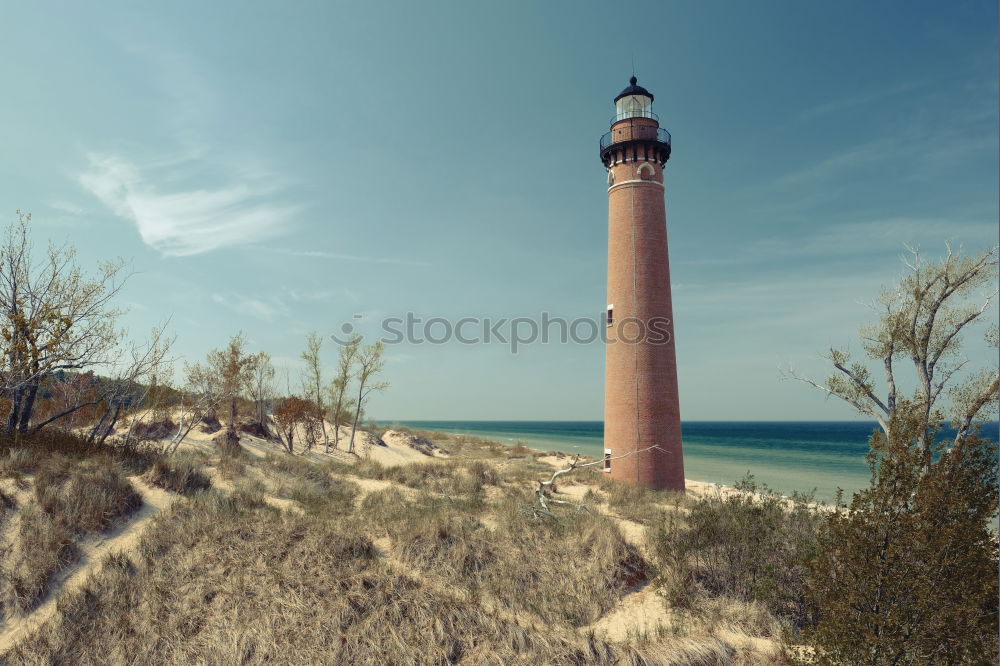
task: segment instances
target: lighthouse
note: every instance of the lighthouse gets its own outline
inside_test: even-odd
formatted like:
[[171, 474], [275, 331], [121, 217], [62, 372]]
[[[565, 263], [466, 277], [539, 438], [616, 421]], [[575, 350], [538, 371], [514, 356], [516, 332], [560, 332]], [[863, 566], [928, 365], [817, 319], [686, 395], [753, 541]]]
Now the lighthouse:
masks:
[[600, 158], [606, 169], [609, 206], [608, 225], [607, 342], [606, 346], [604, 436], [604, 469], [613, 479], [657, 489], [684, 491], [684, 474], [666, 222], [664, 169], [671, 154], [671, 138], [652, 110], [654, 95], [641, 86], [634, 75], [629, 84], [614, 100], [615, 112], [609, 131], [600, 138]]

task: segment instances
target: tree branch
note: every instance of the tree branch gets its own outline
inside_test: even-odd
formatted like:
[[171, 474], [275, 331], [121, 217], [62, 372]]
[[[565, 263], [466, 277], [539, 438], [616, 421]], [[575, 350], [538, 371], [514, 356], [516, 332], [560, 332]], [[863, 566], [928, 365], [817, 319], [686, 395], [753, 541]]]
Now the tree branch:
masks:
[[548, 481], [539, 481], [535, 491], [536, 497], [536, 505], [531, 508], [535, 516], [544, 515], [556, 520], [556, 516], [550, 510], [548, 503], [575, 506], [578, 511], [588, 510], [587, 506], [553, 498], [547, 494], [553, 486], [557, 478], [578, 469], [603, 464], [607, 461], [620, 459], [651, 450], [668, 451], [657, 445], [632, 451], [621, 455], [580, 464], [580, 453], [575, 456], [569, 467], [555, 471]]

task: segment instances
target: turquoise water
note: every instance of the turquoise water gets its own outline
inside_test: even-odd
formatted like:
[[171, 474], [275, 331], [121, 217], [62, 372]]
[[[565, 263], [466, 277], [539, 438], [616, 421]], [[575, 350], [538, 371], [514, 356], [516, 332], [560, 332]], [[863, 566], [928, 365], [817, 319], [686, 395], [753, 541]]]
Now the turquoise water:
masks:
[[[731, 485], [749, 472], [759, 481], [784, 494], [815, 490], [817, 500], [832, 500], [838, 487], [844, 489], [846, 496], [868, 485], [870, 477], [864, 458], [868, 451], [868, 440], [876, 424], [863, 422], [683, 422], [682, 431], [686, 477], [690, 479]], [[603, 451], [603, 422], [511, 421], [407, 421], [396, 423], [414, 428], [474, 436], [512, 444], [519, 442], [531, 448], [546, 450], [551, 449], [600, 457]], [[996, 437], [997, 424], [990, 424], [983, 432]]]

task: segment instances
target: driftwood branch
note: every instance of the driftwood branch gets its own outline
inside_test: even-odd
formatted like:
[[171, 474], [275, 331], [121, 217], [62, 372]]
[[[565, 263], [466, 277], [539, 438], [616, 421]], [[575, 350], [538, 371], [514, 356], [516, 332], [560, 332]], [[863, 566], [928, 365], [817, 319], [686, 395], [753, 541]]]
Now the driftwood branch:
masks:
[[536, 516], [546, 516], [555, 520], [557, 519], [549, 507], [549, 503], [573, 506], [579, 511], [589, 510], [586, 504], [579, 504], [554, 498], [550, 494], [557, 478], [581, 468], [604, 464], [605, 462], [625, 458], [643, 452], [653, 450], [668, 451], [657, 444], [646, 448], [636, 450], [617, 456], [584, 463], [579, 463], [580, 457], [578, 453], [567, 468], [556, 470], [547, 481], [539, 481], [535, 491], [536, 497], [536, 503], [532, 508], [532, 513]]

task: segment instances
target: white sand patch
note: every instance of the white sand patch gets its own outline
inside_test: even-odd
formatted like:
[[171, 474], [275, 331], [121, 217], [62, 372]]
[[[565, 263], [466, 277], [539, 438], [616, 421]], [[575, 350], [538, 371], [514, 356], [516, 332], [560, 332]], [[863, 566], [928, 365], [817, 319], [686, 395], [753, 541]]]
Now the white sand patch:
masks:
[[602, 639], [619, 642], [627, 640], [631, 636], [653, 634], [659, 629], [669, 629], [674, 623], [673, 613], [668, 609], [663, 598], [658, 595], [653, 587], [644, 581], [637, 585], [625, 594], [617, 603], [614, 608], [595, 622], [579, 629], [581, 633], [592, 631]]

